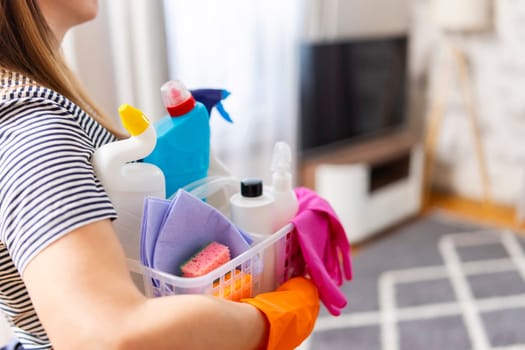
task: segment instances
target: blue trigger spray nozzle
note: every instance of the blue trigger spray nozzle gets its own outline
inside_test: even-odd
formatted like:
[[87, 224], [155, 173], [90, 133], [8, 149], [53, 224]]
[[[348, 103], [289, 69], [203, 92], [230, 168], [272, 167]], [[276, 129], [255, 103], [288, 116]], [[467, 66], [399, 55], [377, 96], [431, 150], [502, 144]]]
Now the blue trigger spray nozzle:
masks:
[[230, 95], [229, 91], [222, 89], [196, 89], [191, 91], [192, 96], [193, 94], [194, 99], [201, 103], [205, 106], [210, 116], [213, 107], [216, 107], [221, 117], [230, 123], [234, 123], [228, 112], [224, 108], [221, 101], [225, 99]]

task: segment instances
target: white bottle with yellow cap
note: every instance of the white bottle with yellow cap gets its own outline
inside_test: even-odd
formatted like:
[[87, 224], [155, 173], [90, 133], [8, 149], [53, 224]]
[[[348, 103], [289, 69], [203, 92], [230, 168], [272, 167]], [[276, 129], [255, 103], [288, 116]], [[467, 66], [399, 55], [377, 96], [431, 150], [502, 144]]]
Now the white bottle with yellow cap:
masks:
[[118, 214], [118, 219], [112, 223], [128, 258], [140, 260], [140, 239], [144, 200], [149, 196], [165, 198], [165, 180], [163, 172], [156, 166], [152, 164], [139, 162], [133, 162], [141, 159], [150, 154], [155, 147], [156, 141], [156, 132], [147, 117], [138, 109], [127, 104], [120, 106], [119, 113], [123, 125], [130, 134], [130, 138], [107, 144], [96, 150], [93, 156], [92, 162], [96, 173]]

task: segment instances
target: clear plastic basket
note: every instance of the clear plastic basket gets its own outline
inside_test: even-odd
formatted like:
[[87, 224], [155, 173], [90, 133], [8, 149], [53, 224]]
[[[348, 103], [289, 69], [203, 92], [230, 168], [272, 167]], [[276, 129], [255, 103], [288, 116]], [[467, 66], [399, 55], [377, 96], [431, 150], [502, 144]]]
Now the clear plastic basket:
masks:
[[179, 294], [202, 294], [213, 295], [230, 300], [238, 300], [242, 298], [255, 296], [260, 293], [270, 291], [268, 285], [262, 281], [268, 276], [272, 276], [274, 288], [290, 278], [302, 274], [304, 270], [304, 261], [300, 252], [297, 239], [293, 233], [293, 225], [289, 224], [277, 232], [255, 243], [250, 249], [218, 268], [203, 276], [190, 278], [175, 276], [143, 266], [140, 262], [133, 260], [128, 260], [128, 265], [135, 281], [139, 281], [145, 295], [149, 297], [155, 297]]

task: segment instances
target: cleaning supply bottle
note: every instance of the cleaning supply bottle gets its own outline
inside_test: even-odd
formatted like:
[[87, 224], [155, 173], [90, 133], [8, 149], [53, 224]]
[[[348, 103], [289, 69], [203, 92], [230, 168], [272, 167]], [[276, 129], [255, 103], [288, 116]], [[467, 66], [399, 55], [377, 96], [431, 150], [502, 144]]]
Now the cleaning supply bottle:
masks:
[[291, 164], [291, 153], [290, 146], [285, 142], [280, 141], [275, 144], [273, 152], [272, 165], [272, 188], [271, 192], [274, 198], [274, 212], [272, 222], [272, 226], [273, 232], [275, 232], [291, 221], [297, 213], [298, 209], [298, 201], [292, 185]]
[[180, 81], [174, 80], [165, 83], [161, 88], [161, 92], [164, 104], [169, 114], [154, 124], [157, 134], [157, 143], [153, 151], [143, 161], [156, 165], [163, 171], [166, 179], [166, 196], [171, 197], [179, 188], [207, 176], [209, 165], [210, 139], [209, 113], [203, 104], [195, 100], [191, 93]]
[[[253, 238], [255, 243], [258, 243], [269, 237], [273, 233], [272, 226], [272, 220], [274, 200], [272, 196], [264, 192], [262, 180], [257, 178], [249, 178], [241, 180], [241, 192], [234, 194], [231, 198], [231, 217], [232, 221], [237, 227], [246, 232]], [[262, 269], [260, 273], [254, 272], [254, 276], [255, 282], [260, 275], [260, 283], [261, 292], [266, 292], [273, 291], [277, 284], [275, 267], [276, 252], [273, 245], [268, 245], [264, 250], [262, 258]]]
[[190, 90], [191, 93], [195, 100], [202, 103], [206, 108], [210, 116], [213, 109], [215, 107], [223, 119], [230, 123], [233, 123], [233, 121], [228, 113], [223, 106], [221, 101], [226, 99], [230, 94], [230, 92], [224, 89], [215, 89], [207, 88], [205, 89], [194, 89]]
[[274, 202], [273, 197], [263, 191], [263, 183], [261, 179], [255, 178], [246, 178], [241, 181], [240, 192], [233, 195], [230, 201], [231, 207], [230, 211], [232, 221], [236, 226], [250, 234], [261, 235], [269, 235], [273, 233], [272, 226], [272, 219]]
[[133, 162], [146, 156], [154, 149], [156, 142], [156, 133], [154, 127], [140, 110], [129, 105], [125, 104], [119, 107], [119, 112], [122, 124], [130, 134], [130, 138], [106, 144], [95, 151], [92, 161], [96, 173], [118, 214], [118, 218], [113, 223], [114, 228], [128, 258], [139, 260], [140, 254], [140, 237], [144, 200], [149, 196], [165, 198], [165, 181], [163, 172], [155, 165], [139, 162]]
[[[201, 102], [206, 108], [210, 117], [214, 107], [218, 111], [220, 116], [229, 123], [233, 123], [233, 121], [228, 113], [222, 104], [222, 100], [226, 99], [230, 94], [230, 92], [224, 89], [215, 89], [208, 88], [204, 89], [194, 89], [190, 90], [192, 95], [196, 101]], [[224, 163], [219, 160], [214, 151], [212, 146], [210, 144], [210, 158], [209, 163], [208, 176], [232, 176], [232, 172]]]

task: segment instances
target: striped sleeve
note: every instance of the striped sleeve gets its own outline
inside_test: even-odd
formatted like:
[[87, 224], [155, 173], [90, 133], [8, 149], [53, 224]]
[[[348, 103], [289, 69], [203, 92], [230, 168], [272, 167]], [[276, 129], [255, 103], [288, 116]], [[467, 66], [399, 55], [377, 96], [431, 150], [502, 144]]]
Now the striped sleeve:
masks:
[[90, 161], [94, 148], [90, 139], [69, 112], [55, 103], [42, 99], [35, 99], [15, 104], [3, 110], [13, 117], [3, 116], [5, 121], [0, 126], [0, 237], [5, 244], [17, 268], [21, 274], [29, 261], [51, 243], [75, 229], [92, 222], [107, 218], [116, 218], [116, 213], [95, 174]]

